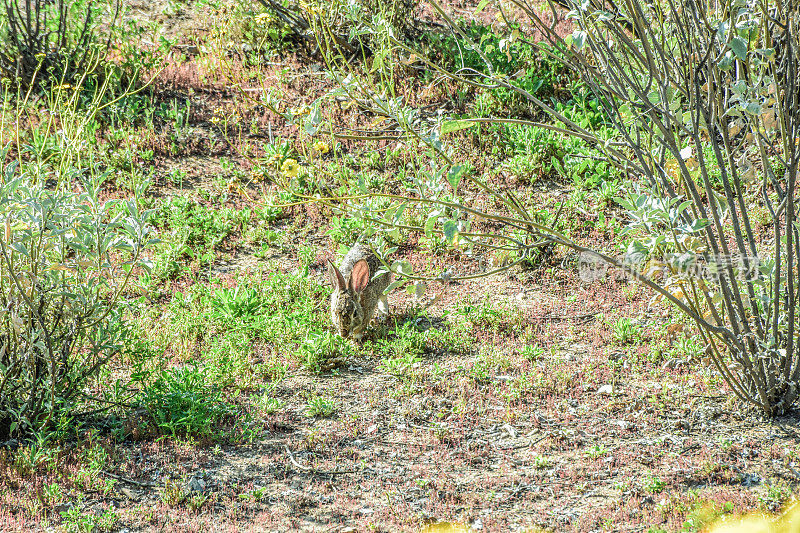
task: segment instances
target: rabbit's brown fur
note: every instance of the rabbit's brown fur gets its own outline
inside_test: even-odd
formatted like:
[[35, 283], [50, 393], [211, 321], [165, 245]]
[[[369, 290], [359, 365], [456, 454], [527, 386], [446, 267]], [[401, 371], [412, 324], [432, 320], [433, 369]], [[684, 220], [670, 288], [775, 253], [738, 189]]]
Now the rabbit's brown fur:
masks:
[[338, 333], [345, 338], [352, 336], [355, 340], [360, 340], [376, 309], [380, 306], [382, 311], [388, 311], [386, 295], [384, 291], [390, 282], [390, 273], [385, 273], [373, 278], [374, 274], [382, 267], [381, 262], [367, 246], [356, 245], [346, 255], [339, 269], [329, 261], [328, 275], [334, 290], [331, 299], [331, 315], [333, 323]]

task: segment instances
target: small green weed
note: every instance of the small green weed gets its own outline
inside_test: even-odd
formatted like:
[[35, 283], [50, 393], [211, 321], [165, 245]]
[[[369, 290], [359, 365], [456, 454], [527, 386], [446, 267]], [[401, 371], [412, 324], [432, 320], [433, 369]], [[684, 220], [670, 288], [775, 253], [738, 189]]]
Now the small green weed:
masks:
[[630, 344], [640, 339], [642, 335], [640, 326], [634, 322], [629, 318], [621, 318], [614, 322], [612, 329], [612, 335], [615, 342], [622, 345]]
[[138, 397], [138, 401], [149, 413], [157, 427], [165, 434], [173, 437], [187, 435], [194, 436], [211, 437], [223, 418], [233, 413], [233, 408], [224, 401], [220, 391], [211, 387], [208, 372], [201, 367], [193, 366], [179, 367], [160, 372], [152, 382], [144, 387]]
[[285, 403], [279, 399], [272, 397], [269, 393], [265, 393], [257, 399], [255, 404], [257, 408], [259, 408], [264, 415], [269, 415], [279, 411], [284, 407]]
[[380, 367], [383, 371], [400, 378], [407, 377], [407, 373], [422, 360], [419, 355], [413, 352], [408, 352], [396, 357], [386, 357], [381, 360]]
[[688, 514], [681, 528], [681, 533], [691, 533], [705, 530], [725, 514], [731, 514], [734, 510], [734, 504], [731, 502], [726, 502], [722, 505], [713, 501], [701, 501], [693, 506], [693, 508]]
[[551, 459], [545, 456], [540, 455], [536, 455], [533, 459], [533, 463], [535, 468], [540, 470], [545, 469], [550, 467], [552, 463]]
[[167, 479], [164, 484], [161, 496], [161, 501], [169, 507], [175, 507], [185, 501], [187, 496], [186, 492], [184, 489], [183, 484], [180, 480]]
[[239, 323], [247, 321], [259, 313], [263, 305], [260, 293], [256, 288], [245, 286], [240, 284], [233, 288], [223, 288], [215, 290], [210, 303], [209, 319], [224, 323]]
[[267, 500], [269, 495], [266, 487], [256, 487], [250, 491], [242, 493], [238, 495], [239, 499], [252, 502], [258, 502]]
[[765, 485], [765, 492], [758, 496], [759, 503], [760, 507], [770, 512], [776, 512], [781, 509], [786, 502], [791, 498], [793, 491], [790, 485], [782, 480], [775, 482], [767, 482]]
[[542, 358], [545, 352], [544, 347], [531, 345], [527, 345], [522, 348], [521, 353], [522, 356], [529, 361], [533, 362], [538, 360]]
[[56, 483], [52, 483], [43, 487], [42, 492], [42, 500], [45, 505], [49, 507], [55, 506], [63, 501], [65, 496], [60, 486]]
[[335, 402], [331, 399], [317, 395], [309, 397], [305, 411], [305, 415], [308, 417], [330, 418], [337, 410]]
[[69, 533], [90, 533], [96, 531], [113, 531], [119, 520], [119, 515], [113, 508], [109, 508], [99, 514], [91, 512], [83, 512], [80, 505], [75, 505], [60, 513], [63, 519], [62, 528]]
[[665, 482], [656, 476], [652, 475], [644, 477], [642, 484], [643, 489], [647, 492], [651, 494], [658, 494], [664, 491], [666, 487], [666, 482]]
[[586, 455], [592, 459], [596, 459], [605, 455], [609, 452], [602, 444], [596, 444], [586, 450]]
[[306, 338], [298, 347], [297, 354], [300, 364], [309, 370], [316, 373], [333, 368], [341, 364], [348, 358], [355, 354], [355, 349], [352, 344], [338, 335], [330, 331], [316, 332], [311, 330]]

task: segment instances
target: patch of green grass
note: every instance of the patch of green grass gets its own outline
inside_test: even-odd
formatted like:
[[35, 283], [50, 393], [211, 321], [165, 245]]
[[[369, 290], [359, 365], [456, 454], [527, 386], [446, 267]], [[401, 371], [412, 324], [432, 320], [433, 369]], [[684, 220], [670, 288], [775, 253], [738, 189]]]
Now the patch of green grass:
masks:
[[[447, 69], [470, 69], [482, 72], [489, 71], [481, 56], [469, 41], [472, 41], [490, 63], [496, 73], [509, 76], [518, 87], [543, 99], [552, 96], [558, 87], [571, 83], [575, 84], [576, 77], [557, 58], [562, 52], [543, 43], [536, 45], [511, 37], [510, 32], [517, 31], [516, 27], [510, 28], [509, 34], [500, 34], [488, 25], [472, 22], [462, 27], [467, 39], [446, 33], [429, 32], [425, 34], [423, 45], [431, 56]], [[476, 106], [482, 117], [497, 111], [505, 113], [531, 113], [532, 107], [521, 94], [505, 88], [497, 88], [480, 95]]]
[[[494, 155], [502, 159], [501, 169], [515, 176], [524, 184], [531, 184], [537, 181], [561, 177], [580, 189], [589, 190], [598, 188], [605, 182], [617, 180], [620, 175], [619, 171], [609, 163], [599, 149], [589, 146], [583, 140], [544, 128], [515, 124], [492, 124], [486, 128], [490, 139], [487, 143]], [[581, 91], [568, 101], [555, 106], [559, 112], [588, 130], [596, 132], [601, 138], [612, 138], [614, 133], [597, 99]], [[604, 191], [609, 194], [608, 186]]]
[[642, 481], [642, 486], [645, 491], [651, 494], [658, 494], [664, 491], [666, 487], [666, 482], [654, 475], [647, 475]]
[[313, 395], [308, 399], [305, 411], [306, 416], [311, 417], [330, 418], [337, 410], [336, 404], [332, 399], [317, 395]]
[[349, 341], [330, 331], [319, 332], [315, 331], [309, 331], [307, 336], [300, 344], [296, 353], [298, 360], [302, 366], [315, 373], [330, 369], [343, 363], [357, 351]]
[[629, 318], [620, 318], [612, 324], [612, 335], [615, 342], [622, 345], [632, 344], [634, 342], [642, 338], [642, 333], [641, 328], [639, 325]]
[[99, 442], [90, 440], [89, 445], [82, 451], [82, 460], [80, 469], [70, 475], [70, 480], [74, 485], [82, 490], [87, 491], [97, 492], [104, 495], [110, 494], [113, 490], [116, 483], [114, 479], [105, 478], [100, 475], [101, 471], [107, 468], [107, 464], [112, 460], [108, 452]]
[[468, 298], [468, 304], [452, 312], [451, 316], [472, 326], [473, 330], [490, 330], [496, 332], [513, 330], [517, 328], [520, 321], [521, 311], [510, 302], [499, 302], [487, 295], [480, 302], [474, 303]]
[[13, 466], [19, 475], [24, 476], [28, 476], [33, 474], [44, 468], [50, 469], [56, 462], [56, 458], [60, 452], [59, 448], [52, 443], [49, 434], [42, 432], [37, 432], [33, 440], [26, 445], [19, 447], [14, 456]]
[[700, 501], [693, 505], [692, 510], [688, 513], [680, 531], [683, 533], [692, 533], [704, 530], [714, 523], [724, 515], [734, 512], [734, 504], [731, 502], [726, 502], [721, 505], [717, 502], [711, 501]]
[[49, 507], [52, 507], [61, 503], [65, 497], [64, 492], [58, 483], [50, 483], [52, 484], [45, 485], [42, 490], [42, 500], [44, 504]]
[[557, 169], [563, 167], [563, 159], [569, 151], [577, 150], [579, 145], [576, 138], [565, 137], [548, 129], [517, 125], [497, 125], [496, 128], [507, 152], [507, 158], [500, 167], [509, 172], [523, 183], [530, 184], [543, 179], [551, 179], [558, 176]]
[[269, 494], [266, 487], [257, 487], [249, 491], [241, 493], [237, 496], [241, 499], [246, 501], [255, 502], [265, 501], [269, 499]]
[[263, 304], [260, 291], [254, 287], [241, 283], [232, 288], [221, 288], [215, 290], [210, 300], [210, 308], [208, 316], [211, 321], [218, 322], [228, 325], [247, 322], [251, 320], [259, 313]]
[[421, 357], [417, 354], [413, 352], [408, 352], [395, 357], [386, 357], [381, 360], [380, 365], [380, 369], [399, 378], [411, 378], [410, 371], [421, 362]]
[[169, 279], [179, 274], [186, 264], [195, 261], [201, 264], [207, 264], [216, 259], [218, 246], [236, 230], [244, 227], [250, 222], [250, 210], [239, 210], [222, 206], [217, 208], [201, 203], [194, 199], [176, 196], [168, 198], [157, 208], [152, 220], [153, 224], [161, 230], [160, 236], [162, 241], [155, 258], [155, 272], [158, 279]]
[[521, 355], [526, 359], [533, 362], [538, 360], [542, 358], [544, 354], [545, 350], [542, 346], [530, 345], [525, 345], [521, 351]]
[[540, 470], [545, 469], [550, 467], [552, 463], [551, 459], [545, 456], [540, 455], [536, 455], [533, 459], [533, 463], [535, 468]]
[[602, 444], [595, 444], [586, 450], [586, 455], [592, 459], [596, 459], [605, 455], [609, 452]]
[[284, 407], [285, 403], [279, 399], [273, 397], [267, 392], [258, 397], [255, 401], [255, 406], [265, 415], [270, 415], [280, 411]]
[[411, 320], [400, 324], [395, 323], [395, 327], [387, 331], [386, 336], [375, 341], [377, 351], [388, 358], [394, 358], [410, 354], [420, 356], [426, 352], [428, 345], [428, 332], [431, 330], [424, 331], [420, 330]]
[[352, 244], [357, 238], [365, 229], [365, 224], [363, 219], [333, 216], [330, 221], [330, 228], [326, 233], [335, 243], [342, 244]]
[[761, 508], [771, 512], [775, 512], [782, 508], [785, 503], [790, 499], [793, 493], [793, 489], [789, 484], [782, 480], [765, 482], [764, 492], [758, 496], [759, 504]]
[[205, 350], [205, 359], [208, 377], [212, 385], [223, 390], [234, 386], [238, 391], [254, 389], [264, 377], [264, 363], [255, 363], [251, 360], [252, 340], [247, 331], [236, 330], [220, 335], [215, 335], [210, 338]]
[[119, 515], [112, 506], [100, 513], [96, 513], [92, 511], [84, 512], [81, 505], [76, 504], [61, 512], [63, 522], [61, 526], [64, 531], [70, 533], [89, 533], [97, 531], [113, 531], [119, 520]]
[[[220, 426], [224, 418], [235, 413], [234, 408], [224, 401], [221, 392], [210, 384], [211, 380], [207, 369], [199, 366], [186, 366], [181, 368], [174, 368], [158, 372], [152, 381], [145, 383], [136, 399], [137, 403], [147, 410], [154, 424], [162, 434], [174, 437], [183, 436], [193, 436], [211, 438], [219, 435]], [[141, 380], [145, 377], [140, 375], [137, 379]]]
[[164, 487], [161, 494], [161, 501], [169, 507], [176, 507], [185, 501], [187, 496], [186, 492], [184, 489], [183, 484], [180, 480], [167, 479], [164, 484]]
[[674, 348], [675, 353], [680, 357], [691, 360], [697, 359], [699, 355], [703, 352], [702, 338], [685, 335], [683, 335], [678, 337], [675, 343]]
[[459, 369], [477, 385], [482, 385], [492, 383], [496, 374], [503, 372], [511, 368], [511, 360], [498, 347], [490, 345], [483, 346], [471, 365]]

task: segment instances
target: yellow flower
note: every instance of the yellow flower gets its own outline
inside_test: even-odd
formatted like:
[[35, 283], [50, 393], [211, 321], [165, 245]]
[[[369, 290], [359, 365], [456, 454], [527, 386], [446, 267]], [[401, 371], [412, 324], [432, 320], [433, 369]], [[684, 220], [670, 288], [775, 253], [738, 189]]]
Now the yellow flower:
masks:
[[313, 146], [314, 150], [321, 154], [325, 154], [329, 152], [330, 148], [329, 148], [328, 144], [323, 141], [319, 141], [315, 142]]
[[319, 7], [310, 2], [300, 0], [300, 7], [308, 14], [312, 16], [319, 14]]
[[69, 84], [63, 84], [54, 87], [56, 91], [57, 90], [60, 91], [70, 89], [75, 89]]
[[220, 108], [216, 108], [215, 110], [214, 108], [213, 114], [210, 120], [211, 124], [218, 124], [222, 119], [224, 114], [224, 110]]
[[297, 176], [299, 169], [298, 162], [294, 159], [289, 158], [285, 160], [281, 168], [282, 172], [289, 177], [293, 177]]
[[256, 14], [255, 20], [259, 25], [266, 26], [270, 24], [274, 19], [269, 13], [261, 13], [257, 15]]
[[294, 116], [302, 116], [307, 114], [310, 113], [311, 109], [306, 105], [302, 105], [301, 107], [297, 108], [290, 108], [290, 113]]

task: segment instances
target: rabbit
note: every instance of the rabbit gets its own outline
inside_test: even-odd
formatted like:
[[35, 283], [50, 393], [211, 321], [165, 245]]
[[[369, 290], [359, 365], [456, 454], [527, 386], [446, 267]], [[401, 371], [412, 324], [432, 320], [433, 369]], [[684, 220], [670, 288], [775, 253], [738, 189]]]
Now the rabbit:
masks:
[[372, 275], [382, 266], [380, 260], [367, 246], [356, 245], [345, 255], [340, 270], [328, 259], [328, 277], [334, 289], [331, 299], [331, 316], [336, 331], [344, 338], [353, 337], [356, 341], [360, 341], [377, 307], [382, 314], [388, 314], [388, 301], [384, 291], [390, 283], [390, 273], [386, 272], [372, 279]]

